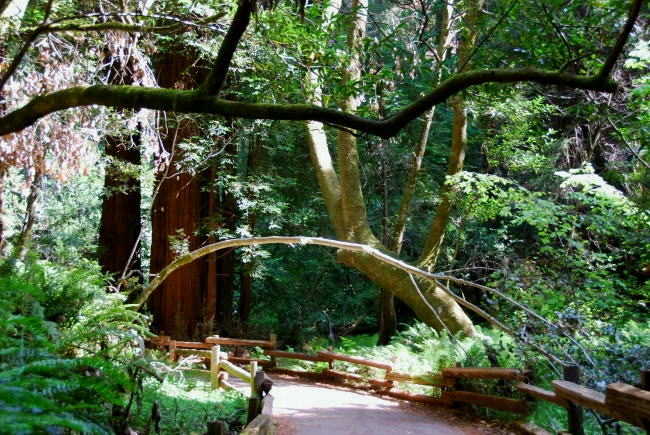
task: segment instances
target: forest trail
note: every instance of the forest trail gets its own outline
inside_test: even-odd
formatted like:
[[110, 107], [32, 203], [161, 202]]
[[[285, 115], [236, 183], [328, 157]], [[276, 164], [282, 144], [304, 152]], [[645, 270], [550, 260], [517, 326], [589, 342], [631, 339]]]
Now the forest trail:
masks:
[[277, 435], [328, 435], [333, 434], [352, 435], [409, 434], [431, 434], [440, 435], [463, 434], [507, 434], [512, 432], [477, 421], [466, 419], [449, 409], [417, 405], [403, 401], [381, 397], [367, 392], [352, 390], [334, 385], [309, 382], [281, 376], [272, 376], [274, 383], [272, 390], [274, 398], [274, 421], [277, 425], [276, 431]]

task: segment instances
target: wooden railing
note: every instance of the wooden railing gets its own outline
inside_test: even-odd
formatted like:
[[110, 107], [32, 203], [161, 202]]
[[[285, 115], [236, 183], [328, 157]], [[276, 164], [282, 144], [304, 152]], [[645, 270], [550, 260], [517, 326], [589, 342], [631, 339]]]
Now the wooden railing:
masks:
[[[588, 408], [617, 420], [621, 420], [650, 431], [650, 377], [647, 370], [642, 372], [640, 388], [626, 384], [616, 383], [608, 385], [605, 394], [578, 385], [579, 372], [576, 366], [565, 367], [565, 380], [552, 382], [553, 392], [532, 385], [531, 372], [524, 370], [494, 367], [480, 368], [445, 368], [440, 373], [412, 374], [396, 372], [391, 363], [328, 351], [320, 351], [314, 354], [276, 350], [277, 339], [272, 333], [268, 341], [225, 338], [217, 336], [208, 337], [204, 342], [188, 342], [171, 340], [167, 337], [156, 337], [150, 343], [169, 348], [169, 358], [173, 360], [182, 355], [193, 354], [203, 358], [210, 366], [210, 377], [213, 388], [234, 389], [226, 377], [230, 374], [250, 383], [251, 391], [249, 402], [249, 424], [242, 434], [264, 434], [271, 426], [272, 397], [259, 402], [260, 396], [256, 388], [257, 366], [265, 367], [268, 372], [320, 379], [332, 379], [351, 383], [350, 386], [366, 385], [381, 394], [405, 400], [443, 405], [463, 403], [526, 415], [532, 408], [531, 399], [544, 400], [566, 409], [568, 416], [569, 433], [583, 435], [582, 420], [583, 408]], [[512, 389], [520, 392], [527, 400], [459, 390], [462, 380], [495, 380], [512, 383]], [[260, 347], [271, 360], [228, 356], [220, 350], [221, 345], [232, 346]], [[301, 371], [277, 368], [277, 358], [327, 363], [328, 367], [318, 371]], [[336, 361], [369, 367], [383, 371], [383, 377], [371, 378], [339, 369], [334, 365]], [[439, 396], [419, 394], [395, 390], [395, 383], [408, 383], [436, 387]], [[235, 364], [249, 364], [248, 372]]]

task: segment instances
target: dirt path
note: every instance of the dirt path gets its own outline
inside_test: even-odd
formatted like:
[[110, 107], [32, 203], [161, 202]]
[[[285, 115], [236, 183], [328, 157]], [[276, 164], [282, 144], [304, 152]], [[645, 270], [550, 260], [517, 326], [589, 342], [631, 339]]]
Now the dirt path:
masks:
[[274, 419], [277, 424], [276, 434], [281, 435], [331, 435], [429, 434], [441, 435], [462, 434], [507, 434], [512, 432], [481, 422], [472, 422], [448, 409], [415, 405], [407, 402], [380, 397], [369, 393], [296, 380], [288, 377], [272, 376], [274, 383], [272, 390], [274, 398]]

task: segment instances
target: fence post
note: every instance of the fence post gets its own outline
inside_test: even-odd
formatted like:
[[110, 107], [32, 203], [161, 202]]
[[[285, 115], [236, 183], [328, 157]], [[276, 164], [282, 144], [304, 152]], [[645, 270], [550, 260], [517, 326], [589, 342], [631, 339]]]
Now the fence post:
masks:
[[169, 344], [169, 358], [171, 362], [175, 362], [176, 358], [176, 340], [171, 340]]
[[215, 421], [213, 422], [208, 422], [207, 427], [207, 435], [226, 435], [225, 423], [222, 421]]
[[[277, 335], [271, 331], [269, 339], [270, 343], [271, 341], [272, 350], [276, 350], [277, 348]], [[276, 367], [277, 363], [276, 358], [275, 356], [271, 356], [271, 363], [273, 368]]]
[[[640, 373], [640, 388], [644, 390], [650, 391], [650, 369], [642, 369]], [[642, 422], [644, 426], [644, 430], [650, 434], [650, 420], [645, 420], [645, 418]]]
[[255, 418], [259, 415], [260, 410], [261, 406], [261, 401], [256, 390], [255, 380], [255, 376], [257, 372], [257, 361], [250, 361], [250, 387], [251, 391], [249, 400], [248, 401], [248, 407], [247, 424], [251, 422]]
[[258, 392], [256, 391], [255, 380], [255, 376], [257, 372], [257, 361], [251, 361], [250, 364], [250, 388], [251, 390], [250, 397], [253, 398], [258, 396]]
[[[332, 359], [328, 360], [328, 366], [329, 370], [333, 370], [334, 368], [334, 361], [335, 360]], [[328, 352], [333, 352], [333, 346], [327, 346], [326, 348]]]
[[211, 348], [211, 364], [210, 368], [211, 388], [215, 389], [219, 388], [219, 374], [220, 352], [220, 345], [216, 345]]
[[[568, 421], [568, 430], [573, 435], [584, 435], [583, 420], [583, 408], [569, 401], [569, 408], [567, 409]], [[580, 384], [580, 368], [576, 365], [570, 365], [563, 368], [564, 379], [573, 383]]]

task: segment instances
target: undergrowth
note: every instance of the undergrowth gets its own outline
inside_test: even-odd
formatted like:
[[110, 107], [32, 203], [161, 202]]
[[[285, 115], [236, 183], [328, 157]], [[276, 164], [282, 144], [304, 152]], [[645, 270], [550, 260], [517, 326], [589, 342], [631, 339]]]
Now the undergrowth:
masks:
[[160, 433], [171, 434], [205, 433], [207, 429], [207, 422], [218, 420], [226, 422], [226, 430], [237, 431], [245, 424], [246, 412], [246, 398], [239, 392], [226, 392], [222, 390], [211, 390], [209, 381], [193, 379], [178, 379], [170, 378], [161, 383], [153, 379], [149, 379], [144, 382], [141, 401], [131, 422], [133, 428], [143, 433], [149, 423], [151, 412], [155, 402], [158, 407], [161, 417], [160, 424]]

